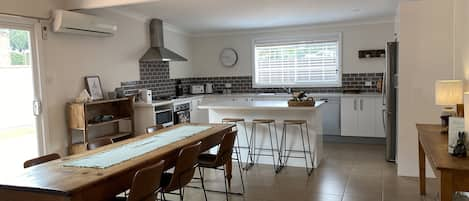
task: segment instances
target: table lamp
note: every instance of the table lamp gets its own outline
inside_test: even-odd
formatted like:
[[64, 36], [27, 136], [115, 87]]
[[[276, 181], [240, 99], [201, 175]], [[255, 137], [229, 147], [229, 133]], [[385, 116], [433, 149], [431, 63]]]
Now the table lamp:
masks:
[[449, 117], [452, 116], [462, 116], [460, 108], [455, 111], [453, 108], [456, 104], [459, 108], [464, 101], [463, 98], [463, 84], [462, 80], [437, 80], [435, 84], [435, 101], [436, 105], [445, 106], [440, 116], [443, 128], [442, 133], [447, 133]]

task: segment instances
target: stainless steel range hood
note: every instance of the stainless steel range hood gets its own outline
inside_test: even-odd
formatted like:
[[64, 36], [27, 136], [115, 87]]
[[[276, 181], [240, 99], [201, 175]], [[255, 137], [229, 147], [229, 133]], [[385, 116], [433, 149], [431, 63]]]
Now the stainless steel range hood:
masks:
[[156, 61], [187, 61], [187, 59], [170, 50], [169, 50], [164, 47], [163, 26], [163, 22], [159, 19], [152, 19], [150, 23], [150, 34], [151, 46], [140, 60], [141, 62]]

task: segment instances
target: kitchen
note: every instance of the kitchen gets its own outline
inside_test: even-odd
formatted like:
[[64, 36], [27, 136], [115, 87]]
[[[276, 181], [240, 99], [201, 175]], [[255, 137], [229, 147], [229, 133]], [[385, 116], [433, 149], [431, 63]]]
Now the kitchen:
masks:
[[[150, 126], [163, 125], [163, 131], [176, 129], [188, 122], [192, 124], [214, 124], [230, 118], [244, 120], [235, 123], [238, 132], [233, 153], [233, 175], [224, 176], [232, 186], [230, 200], [277, 200], [298, 195], [298, 200], [419, 200], [417, 173], [417, 139], [407, 133], [416, 133], [414, 122], [439, 122], [438, 107], [427, 102], [434, 97], [428, 86], [436, 79], [464, 76], [464, 68], [454, 67], [452, 73], [439, 69], [436, 64], [446, 65], [451, 60], [435, 56], [428, 58], [432, 62], [426, 63], [418, 59], [426, 56], [410, 58], [415, 47], [422, 48], [417, 52], [434, 51], [443, 57], [459, 56], [461, 50], [447, 44], [463, 44], [465, 30], [442, 28], [464, 13], [465, 4], [454, 0], [454, 4], [431, 0], [423, 2], [399, 2], [392, 0], [344, 2], [273, 1], [267, 5], [263, 1], [234, 2], [163, 0], [144, 0], [97, 2], [99, 1], [49, 0], [39, 4], [22, 0], [0, 2], [0, 28], [30, 30], [36, 86], [35, 109], [37, 143], [36, 157], [55, 152], [66, 158], [74, 151], [87, 155], [87, 145], [110, 134], [107, 129], [117, 129], [118, 135], [113, 136], [111, 148], [143, 135]], [[120, 97], [114, 105], [113, 98], [84, 104], [84, 114], [92, 114], [102, 103], [104, 109], [117, 105], [129, 113], [99, 114], [100, 119], [71, 128], [70, 123], [69, 107], [88, 88], [82, 78], [98, 76], [102, 97]], [[110, 36], [103, 37], [67, 33], [54, 29], [55, 10], [62, 10], [103, 20]], [[209, 192], [205, 195], [198, 189], [186, 188], [190, 200], [225, 200], [225, 194]], [[205, 186], [223, 192], [223, 175], [207, 170]], [[289, 107], [288, 101], [301, 94], [314, 98], [313, 107]], [[429, 44], [429, 36], [418, 38], [415, 31], [443, 34], [446, 42]], [[424, 66], [429, 66], [432, 77], [428, 78], [415, 72], [428, 73], [423, 67], [414, 70], [413, 65]], [[437, 185], [430, 179], [432, 192], [430, 199], [439, 195]], [[444, 7], [444, 16], [435, 20], [436, 7]], [[413, 93], [420, 102], [413, 104], [420, 112], [412, 112], [409, 102], [414, 102]], [[300, 59], [294, 67], [276, 63]], [[309, 53], [288, 53], [287, 48], [295, 47]], [[284, 124], [290, 120], [304, 120], [297, 129], [298, 124]], [[411, 25], [430, 23], [431, 18], [436, 27]], [[99, 129], [108, 125], [105, 118], [111, 118], [112, 128]], [[136, 95], [136, 100], [127, 106], [127, 98]], [[273, 123], [259, 121], [256, 128], [252, 121], [272, 119]], [[274, 54], [283, 51], [287, 56], [283, 59]], [[287, 67], [294, 68], [298, 73], [292, 76]], [[420, 17], [413, 16], [420, 8], [431, 12], [418, 12]], [[396, 91], [398, 78], [400, 86], [407, 86]], [[215, 147], [206, 153], [217, 154]], [[455, 25], [464, 27], [462, 22], [456, 20]], [[452, 34], [459, 43], [450, 40]], [[87, 125], [96, 129], [88, 132]], [[426, 49], [417, 44], [428, 44]]]

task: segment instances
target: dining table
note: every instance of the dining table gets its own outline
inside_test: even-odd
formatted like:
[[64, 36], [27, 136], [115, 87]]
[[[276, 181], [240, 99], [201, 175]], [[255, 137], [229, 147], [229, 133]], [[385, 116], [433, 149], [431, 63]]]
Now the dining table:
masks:
[[[0, 201], [102, 201], [109, 200], [130, 188], [134, 174], [140, 169], [157, 163], [161, 160], [165, 160], [165, 171], [175, 166], [180, 150], [184, 147], [202, 141], [201, 151], [207, 151], [220, 144], [223, 135], [236, 129], [234, 125], [226, 124], [201, 124], [187, 123], [161, 129], [153, 133], [139, 135], [133, 138], [79, 154], [67, 156], [60, 159], [23, 169], [20, 173], [0, 180]], [[231, 181], [232, 164], [230, 160], [226, 166], [228, 180]]]

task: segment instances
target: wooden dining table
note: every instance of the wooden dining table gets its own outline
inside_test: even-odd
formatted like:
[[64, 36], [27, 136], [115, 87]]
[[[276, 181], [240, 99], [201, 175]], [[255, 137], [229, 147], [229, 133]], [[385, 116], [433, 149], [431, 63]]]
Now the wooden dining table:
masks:
[[[24, 169], [21, 174], [5, 179], [0, 180], [0, 201], [103, 201], [112, 199], [114, 196], [130, 188], [131, 182], [134, 175], [138, 170], [165, 159], [165, 169], [169, 169], [173, 167], [176, 161], [180, 149], [184, 147], [202, 141], [202, 151], [206, 151], [219, 144], [224, 134], [230, 132], [234, 129], [234, 125], [220, 124], [180, 124], [169, 128], [161, 129], [154, 133], [141, 135], [134, 138], [103, 147], [77, 155], [73, 155], [32, 167]], [[65, 163], [72, 161], [115, 148], [175, 129], [185, 125], [196, 125], [211, 126], [208, 129], [195, 134], [189, 137], [161, 147], [134, 158], [106, 168], [92, 168], [74, 167], [64, 166]], [[227, 163], [227, 172], [229, 180], [231, 179], [232, 163]]]

